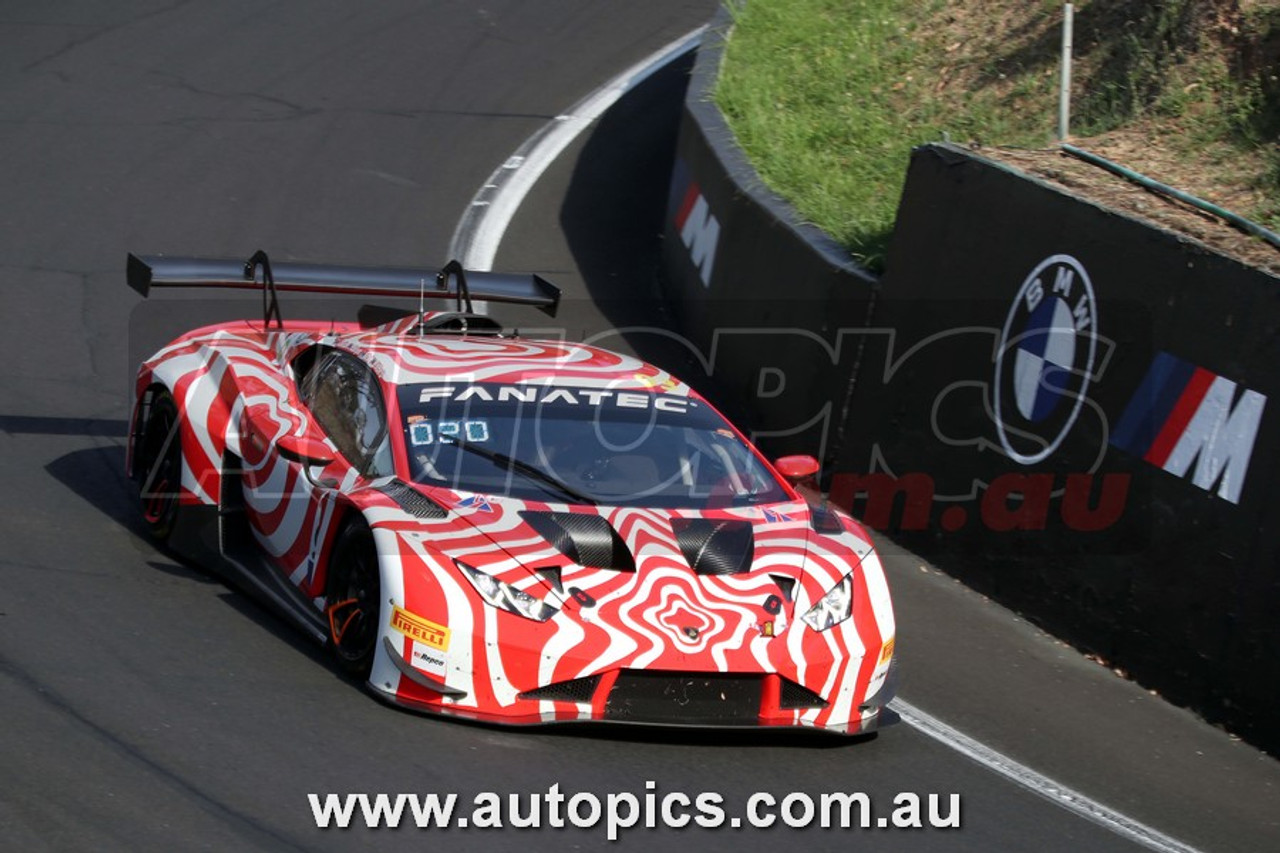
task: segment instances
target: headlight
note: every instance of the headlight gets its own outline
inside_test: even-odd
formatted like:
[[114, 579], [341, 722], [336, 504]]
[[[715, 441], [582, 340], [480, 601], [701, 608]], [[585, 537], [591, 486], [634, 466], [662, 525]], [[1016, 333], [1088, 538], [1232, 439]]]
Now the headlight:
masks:
[[816, 631], [824, 631], [849, 618], [852, 611], [852, 574], [845, 576], [807, 611], [801, 619]]
[[455, 559], [457, 566], [471, 582], [483, 600], [489, 604], [528, 619], [540, 622], [545, 622], [558, 612], [557, 608], [538, 599], [486, 573]]

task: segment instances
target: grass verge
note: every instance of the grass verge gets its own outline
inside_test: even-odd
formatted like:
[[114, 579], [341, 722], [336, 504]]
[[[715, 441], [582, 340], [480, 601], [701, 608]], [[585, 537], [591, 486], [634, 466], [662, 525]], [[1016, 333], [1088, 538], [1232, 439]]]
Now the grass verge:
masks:
[[[867, 267], [882, 269], [911, 146], [946, 138], [995, 146], [1044, 148], [1055, 141], [1062, 5], [1058, 0], [750, 0], [737, 6], [716, 92], [717, 103], [765, 183], [792, 203], [802, 217], [831, 234]], [[1087, 0], [1076, 3], [1073, 142], [1275, 228], [1280, 227], [1280, 0]]]

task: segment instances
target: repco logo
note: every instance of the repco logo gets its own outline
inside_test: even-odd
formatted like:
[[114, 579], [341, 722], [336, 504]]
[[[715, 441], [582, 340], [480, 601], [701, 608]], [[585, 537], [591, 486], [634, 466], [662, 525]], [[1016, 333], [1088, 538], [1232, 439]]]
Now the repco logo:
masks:
[[998, 343], [994, 380], [994, 408], [998, 438], [1008, 457], [1024, 465], [1036, 464], [1054, 453], [1070, 431], [1084, 404], [1097, 350], [1097, 307], [1091, 282], [1082, 264], [1069, 255], [1058, 254], [1041, 261], [1024, 280], [1007, 315]]

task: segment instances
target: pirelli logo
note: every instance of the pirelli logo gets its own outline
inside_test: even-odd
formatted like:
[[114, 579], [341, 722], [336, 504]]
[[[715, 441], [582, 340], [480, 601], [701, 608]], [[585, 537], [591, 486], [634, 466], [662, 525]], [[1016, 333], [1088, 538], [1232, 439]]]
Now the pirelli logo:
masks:
[[391, 619], [391, 627], [413, 640], [443, 651], [447, 651], [449, 642], [450, 630], [446, 627], [415, 615], [395, 605]]
[[894, 650], [895, 642], [895, 638], [891, 637], [883, 644], [879, 660], [879, 664], [883, 664], [892, 657]]

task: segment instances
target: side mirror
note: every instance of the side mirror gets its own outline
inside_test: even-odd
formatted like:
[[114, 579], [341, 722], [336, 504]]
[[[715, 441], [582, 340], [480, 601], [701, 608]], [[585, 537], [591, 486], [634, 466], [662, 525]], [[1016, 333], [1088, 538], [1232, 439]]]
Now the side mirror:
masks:
[[817, 459], [809, 455], [792, 455], [778, 458], [775, 462], [775, 468], [786, 480], [794, 486], [817, 475], [820, 470], [820, 465]]
[[285, 458], [308, 467], [315, 466], [326, 466], [334, 460], [333, 452], [321, 441], [311, 438], [286, 435], [279, 438], [276, 443], [280, 454]]

